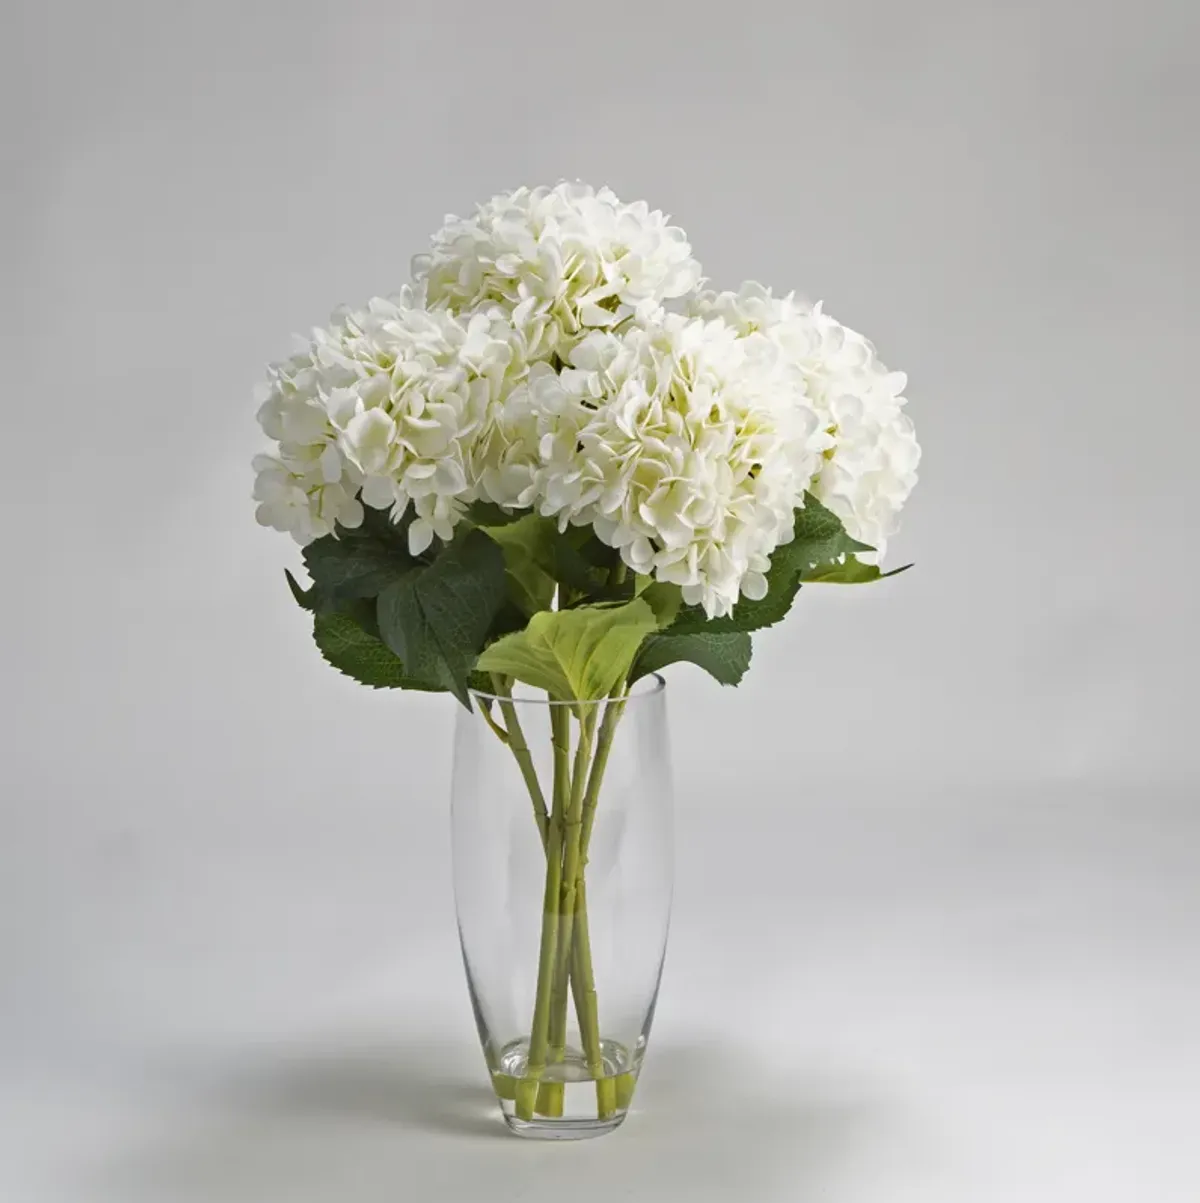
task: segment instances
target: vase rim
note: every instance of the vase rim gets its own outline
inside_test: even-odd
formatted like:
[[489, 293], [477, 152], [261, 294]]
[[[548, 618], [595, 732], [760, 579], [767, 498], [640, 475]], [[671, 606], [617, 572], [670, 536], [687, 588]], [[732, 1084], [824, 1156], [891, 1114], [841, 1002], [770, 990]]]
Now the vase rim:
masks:
[[[586, 701], [565, 700], [525, 695], [515, 692], [510, 697], [471, 688], [468, 693], [473, 697], [485, 702], [509, 702], [526, 706], [600, 707], [611, 700], [607, 697]], [[624, 701], [626, 705], [657, 697], [663, 694], [666, 688], [666, 681], [660, 673], [650, 672], [634, 683]]]

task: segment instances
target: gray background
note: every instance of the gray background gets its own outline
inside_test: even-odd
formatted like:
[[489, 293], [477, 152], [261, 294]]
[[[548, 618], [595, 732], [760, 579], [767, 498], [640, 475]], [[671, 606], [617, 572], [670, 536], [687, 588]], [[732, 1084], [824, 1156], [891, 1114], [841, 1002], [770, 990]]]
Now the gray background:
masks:
[[[1193, 1202], [1200, 1196], [1200, 993], [1195, 651], [1196, 313], [1200, 19], [1186, 1], [693, 6], [685, 3], [119, 3], [6, 5], [3, 21], [4, 562], [0, 787], [0, 1199], [43, 1203], [613, 1199]], [[321, 665], [281, 579], [296, 550], [253, 524], [248, 459], [260, 446], [250, 394], [263, 366], [335, 305], [394, 288], [440, 218], [504, 188], [567, 176], [606, 184], [674, 214], [714, 282], [796, 286], [875, 339], [889, 365], [904, 369], [926, 461], [893, 558], [918, 561], [912, 574], [869, 591], [807, 590], [789, 624], [761, 638], [753, 671], [736, 695], [682, 669], [670, 686], [681, 838], [677, 906], [665, 990], [637, 1113], [617, 1136], [582, 1148], [543, 1148], [497, 1138], [456, 955], [446, 829], [451, 702], [362, 692]]]

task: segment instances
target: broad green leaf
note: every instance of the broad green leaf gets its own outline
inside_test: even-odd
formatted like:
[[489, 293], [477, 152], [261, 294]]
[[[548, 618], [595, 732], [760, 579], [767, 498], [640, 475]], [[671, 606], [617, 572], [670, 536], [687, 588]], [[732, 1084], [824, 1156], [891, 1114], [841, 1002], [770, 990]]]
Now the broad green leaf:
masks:
[[304, 609], [311, 612], [315, 610], [317, 605], [315, 587], [304, 590], [290, 571], [285, 568], [285, 576], [290, 590], [296, 602]]
[[793, 539], [774, 550], [767, 575], [768, 592], [761, 600], [741, 598], [728, 616], [706, 621], [703, 611], [696, 607], [684, 607], [670, 630], [670, 634], [752, 632], [772, 625], [783, 619], [789, 611], [802, 582], [809, 579], [831, 579], [806, 576], [819, 566], [844, 567], [838, 562], [844, 558], [849, 559], [857, 552], [874, 550], [847, 534], [839, 518], [810, 494], [806, 493], [804, 506], [795, 511]]
[[409, 675], [430, 687], [449, 689], [469, 710], [468, 679], [479, 652], [506, 597], [504, 556], [499, 546], [481, 531], [473, 530], [443, 550], [430, 565], [415, 568], [385, 588], [378, 598], [378, 620], [382, 640], [400, 659]]
[[594, 597], [603, 595], [607, 589], [611, 566], [591, 562], [596, 556], [596, 547], [603, 547], [598, 540], [592, 540], [596, 546], [589, 546], [588, 542], [577, 543], [573, 536], [574, 532], [568, 531], [556, 538], [551, 545], [549, 562], [543, 565], [558, 582], [567, 589], [584, 596]]
[[487, 529], [504, 526], [522, 520], [533, 512], [528, 510], [510, 510], [488, 501], [476, 501], [467, 508], [466, 519], [471, 525]]
[[387, 586], [422, 562], [409, 555], [407, 543], [407, 521], [395, 525], [386, 512], [366, 507], [361, 527], [350, 529], [338, 526], [334, 534], [323, 537], [307, 545], [303, 552], [304, 565], [313, 581], [312, 598], [320, 609], [338, 609], [346, 600], [375, 597]]
[[762, 599], [754, 600], [742, 597], [735, 606], [731, 614], [720, 618], [707, 619], [702, 608], [689, 606], [681, 609], [669, 632], [672, 636], [690, 633], [704, 633], [723, 634], [755, 631], [774, 625], [787, 615], [800, 588], [799, 574], [785, 558], [774, 559], [767, 574], [768, 592]]
[[554, 523], [536, 514], [530, 513], [510, 523], [498, 526], [480, 526], [484, 531], [503, 551], [510, 595], [518, 608], [527, 616], [551, 608], [556, 590], [556, 580], [541, 566], [553, 559], [552, 543], [558, 536]]
[[845, 530], [841, 520], [810, 493], [806, 493], [803, 507], [795, 510], [793, 538], [773, 552], [772, 563], [781, 557], [799, 573], [820, 564], [838, 561], [842, 557], [856, 552], [871, 551], [875, 549], [850, 537]]
[[593, 701], [607, 696], [627, 675], [645, 637], [658, 628], [653, 608], [641, 598], [622, 605], [600, 605], [534, 614], [525, 630], [513, 633], [490, 645], [478, 659], [480, 670], [504, 674], [541, 689], [562, 700]]
[[511, 580], [513, 597], [528, 615], [550, 607], [556, 584], [570, 604], [631, 600], [638, 591], [639, 578], [629, 573], [621, 584], [613, 583], [613, 577], [620, 564], [619, 552], [601, 542], [588, 527], [570, 527], [560, 533], [556, 520], [526, 512], [507, 525], [496, 527], [480, 524], [482, 529], [504, 548]]
[[592, 600], [628, 600], [634, 595], [632, 582], [627, 586], [610, 586], [609, 582], [620, 561], [617, 551], [602, 543], [588, 526], [570, 527], [559, 533], [555, 519], [544, 519], [553, 535], [538, 543], [540, 566], [566, 590]]
[[324, 612], [314, 615], [314, 638], [323, 658], [333, 667], [362, 684], [377, 688], [393, 688], [427, 690], [436, 688], [408, 677], [401, 660], [383, 644], [377, 635], [366, 629], [348, 613]]
[[591, 527], [586, 525], [570, 527], [562, 534], [567, 543], [576, 550], [583, 561], [593, 568], [608, 573], [620, 563], [620, 556], [618, 550], [601, 541], [595, 534]]
[[752, 651], [751, 635], [743, 632], [711, 633], [704, 632], [692, 634], [654, 634], [648, 637], [640, 652], [630, 677], [631, 682], [676, 662], [690, 662], [703, 669], [723, 685], [738, 685], [750, 665]]
[[[653, 610], [660, 630], [669, 627], [675, 620], [682, 605], [682, 593], [679, 586], [668, 583], [656, 582], [645, 586], [639, 591], [639, 595]], [[650, 579], [643, 577], [637, 577], [638, 581]]]
[[908, 564], [884, 573], [877, 565], [864, 563], [852, 555], [846, 555], [844, 562], [823, 563], [804, 571], [800, 578], [806, 583], [857, 584], [868, 583], [900, 574], [914, 565]]

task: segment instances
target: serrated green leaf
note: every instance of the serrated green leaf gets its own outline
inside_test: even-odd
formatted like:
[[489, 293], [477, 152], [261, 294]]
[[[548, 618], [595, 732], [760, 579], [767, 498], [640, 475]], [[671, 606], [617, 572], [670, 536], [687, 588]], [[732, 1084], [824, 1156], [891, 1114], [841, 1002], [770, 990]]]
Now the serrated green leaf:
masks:
[[553, 542], [558, 536], [554, 523], [536, 514], [529, 513], [505, 525], [480, 527], [503, 551], [510, 597], [525, 616], [551, 608], [556, 590], [556, 580], [541, 566], [553, 559]]
[[503, 674], [549, 692], [553, 697], [564, 700], [591, 701], [607, 696], [617, 684], [625, 679], [645, 637], [659, 627], [652, 607], [640, 598], [623, 605], [601, 605], [535, 614], [524, 631], [513, 633], [490, 645], [478, 659], [480, 670]]
[[334, 534], [323, 537], [307, 545], [302, 553], [306, 568], [313, 582], [313, 599], [319, 609], [339, 609], [347, 600], [375, 597], [387, 586], [421, 562], [409, 554], [407, 543], [408, 519], [396, 525], [386, 512], [366, 507], [361, 527], [350, 529], [338, 525]]
[[378, 598], [378, 621], [382, 640], [400, 659], [409, 675], [429, 686], [448, 689], [469, 709], [468, 679], [493, 622], [506, 602], [505, 563], [500, 547], [481, 531], [474, 529], [442, 551], [430, 565], [412, 570], [385, 588]]
[[670, 630], [670, 634], [751, 632], [768, 627], [782, 620], [790, 610], [802, 582], [810, 578], [805, 575], [820, 565], [834, 565], [844, 557], [848, 559], [856, 552], [874, 550], [849, 536], [837, 516], [810, 494], [806, 493], [804, 506], [795, 511], [793, 539], [774, 550], [766, 576], [769, 591], [761, 600], [740, 598], [730, 615], [708, 620], [698, 607], [684, 607]]
[[542, 569], [569, 592], [591, 600], [630, 600], [634, 593], [633, 581], [617, 586], [609, 584], [620, 562], [619, 553], [600, 541], [589, 526], [569, 527], [560, 533], [555, 519], [543, 519], [549, 533], [538, 542], [539, 563]]
[[347, 613], [328, 611], [314, 614], [314, 639], [323, 658], [333, 667], [362, 684], [375, 688], [394, 688], [436, 691], [436, 687], [412, 679], [405, 672], [401, 660], [381, 642], [378, 636], [366, 629]]
[[789, 612], [800, 587], [799, 574], [785, 558], [773, 559], [767, 574], [768, 592], [762, 599], [756, 600], [741, 597], [730, 615], [707, 620], [703, 609], [689, 606], [682, 608], [670, 629], [670, 634], [707, 633], [719, 634], [746, 633], [764, 629], [781, 621]]
[[877, 565], [864, 563], [852, 555], [847, 555], [843, 562], [826, 563], [820, 564], [803, 572], [801, 578], [806, 583], [855, 584], [868, 583], [894, 576], [906, 571], [913, 566], [911, 563], [884, 573]]
[[738, 685], [749, 667], [752, 651], [751, 635], [743, 632], [712, 633], [703, 632], [692, 634], [655, 634], [648, 637], [640, 651], [630, 677], [631, 682], [674, 663], [689, 662], [701, 668], [723, 685]]
[[[674, 622], [682, 606], [682, 592], [679, 586], [670, 583], [657, 582], [644, 586], [638, 594], [653, 610], [660, 629], [667, 628]], [[648, 579], [639, 576], [638, 580]]]
[[492, 528], [501, 527], [521, 520], [531, 514], [531, 510], [510, 510], [488, 501], [476, 501], [469, 506], [466, 513], [466, 521], [474, 526], [482, 528]]
[[620, 555], [617, 549], [605, 543], [597, 537], [591, 527], [586, 526], [570, 526], [563, 534], [564, 541], [578, 552], [580, 558], [591, 567], [607, 575], [620, 563]]
[[315, 588], [303, 589], [290, 571], [285, 568], [285, 575], [289, 589], [298, 605], [310, 612], [316, 609], [317, 601], [315, 596], [316, 592]]
[[603, 596], [607, 589], [612, 567], [616, 562], [615, 554], [605, 556], [600, 549], [610, 551], [584, 528], [574, 528], [557, 536], [550, 546], [549, 560], [542, 565], [563, 587], [584, 596], [595, 597]]
[[771, 557], [773, 565], [780, 556], [799, 573], [820, 564], [834, 562], [849, 554], [875, 550], [848, 535], [840, 519], [810, 493], [805, 493], [803, 507], [796, 510], [794, 516], [794, 532], [791, 541], [778, 547]]

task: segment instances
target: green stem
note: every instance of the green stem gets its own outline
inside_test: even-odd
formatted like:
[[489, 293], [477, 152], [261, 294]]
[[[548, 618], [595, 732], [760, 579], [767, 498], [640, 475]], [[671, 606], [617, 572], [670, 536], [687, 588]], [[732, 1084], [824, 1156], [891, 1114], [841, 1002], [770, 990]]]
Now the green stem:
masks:
[[580, 868], [584, 797], [591, 753], [595, 718], [593, 707], [584, 707], [579, 717], [580, 728], [572, 777], [570, 803], [565, 823], [565, 842], [559, 906], [559, 928], [550, 1039], [551, 1061], [561, 1061], [565, 1054], [567, 1026], [567, 999]]
[[601, 788], [617, 726], [625, 708], [627, 686], [623, 683], [613, 691], [606, 706], [597, 741], [595, 757], [589, 775], [583, 807], [582, 843], [584, 856], [580, 869], [581, 875], [587, 862], [587, 853]]
[[517, 1085], [515, 1106], [517, 1117], [531, 1121], [537, 1104], [539, 1084], [546, 1067], [558, 934], [558, 919], [563, 869], [562, 846], [566, 811], [570, 801], [569, 730], [570, 715], [566, 706], [551, 704], [551, 717], [554, 758], [554, 797], [546, 850], [547, 864], [537, 982], [528, 1058], [525, 1075]]
[[499, 706], [504, 717], [508, 738], [508, 743], [519, 766], [533, 805], [534, 816], [544, 848], [548, 845], [549, 825], [546, 802], [537, 775], [533, 760], [520, 723], [516, 706], [511, 699], [511, 685], [505, 677], [499, 674], [492, 674], [491, 679], [495, 690], [500, 699]]
[[616, 1100], [613, 1080], [605, 1074], [598, 1013], [598, 1000], [592, 963], [585, 881], [581, 873], [577, 887], [577, 895], [574, 946], [572, 956], [572, 977], [587, 1069], [596, 1087], [598, 1119], [609, 1118], [616, 1111]]
[[[547, 856], [547, 878], [537, 996], [525, 1084], [516, 1082], [517, 1115], [531, 1120], [535, 1111], [551, 1115], [562, 1114], [562, 1083], [541, 1082], [547, 1056], [535, 1059], [547, 953], [548, 928], [554, 928], [550, 1010], [552, 1027], [547, 1033], [549, 1059], [561, 1058], [565, 1049], [566, 1019], [564, 965], [569, 965], [569, 981], [588, 1070], [596, 1083], [598, 1115], [601, 1119], [613, 1115], [618, 1105], [614, 1080], [605, 1077], [587, 910], [585, 869], [597, 804], [617, 725], [624, 711], [626, 686], [615, 688], [604, 712], [590, 767], [590, 749], [577, 748], [574, 774], [567, 775], [570, 739], [568, 707], [551, 706], [555, 766], [554, 799], [556, 821], [548, 817], [545, 800], [506, 678], [492, 677], [512, 749], [530, 795], [541, 842]], [[571, 904], [563, 906], [569, 876], [563, 863], [564, 837], [569, 844], [572, 832], [579, 833]], [[558, 895], [554, 908], [550, 904], [550, 884], [558, 862]], [[577, 827], [568, 824], [586, 776]], [[592, 711], [588, 728], [588, 744], [596, 715]], [[551, 833], [557, 834], [557, 848], [551, 849]]]
[[[506, 700], [499, 703], [507, 724], [506, 738], [502, 740], [513, 751], [532, 801], [535, 820], [544, 852], [548, 851], [549, 823], [544, 796], [515, 705]], [[591, 990], [590, 1004], [582, 986], [585, 970], [578, 946], [572, 949], [570, 984], [578, 1025], [586, 1048], [596, 1047], [597, 1055], [594, 1060], [599, 1065], [599, 1039], [594, 983]], [[544, 1112], [547, 1107], [553, 1110], [557, 1102], [553, 1083], [541, 1083], [534, 1109]], [[511, 687], [506, 677], [497, 674], [492, 676], [493, 685], [500, 698], [511, 698]], [[582, 920], [584, 927], [582, 938], [587, 941], [586, 912], [582, 910], [576, 922]], [[592, 980], [589, 953], [586, 968], [588, 980]], [[507, 1097], [516, 1098], [514, 1092]], [[595, 1036], [589, 1039], [589, 1032]]]
[[[618, 722], [624, 709], [625, 686], [621, 684], [607, 703], [601, 724], [583, 803], [580, 858], [577, 869], [576, 901], [576, 932], [572, 970], [577, 989], [577, 1008], [580, 1012], [581, 1035], [588, 1070], [596, 1084], [598, 1118], [610, 1117], [616, 1110], [615, 1083], [605, 1075], [598, 1017], [598, 1005], [592, 961], [586, 899], [585, 873], [592, 830], [601, 787]], [[580, 994], [583, 1002], [582, 1009], [578, 1008]]]

